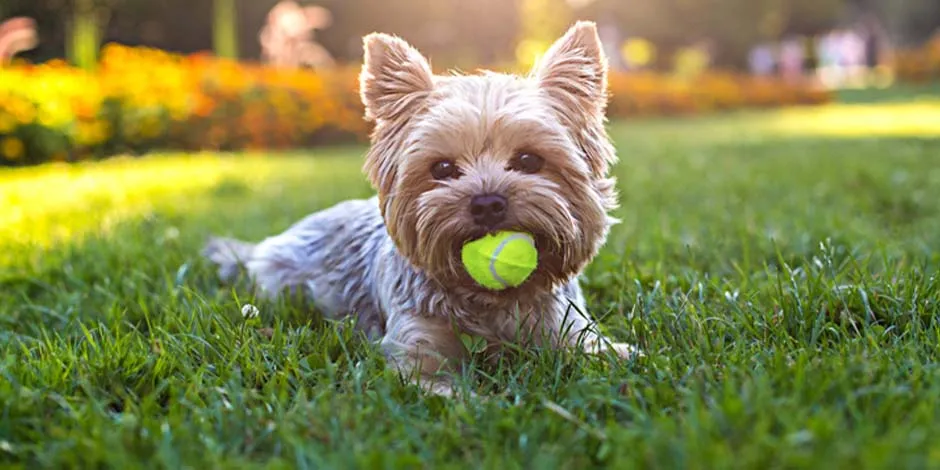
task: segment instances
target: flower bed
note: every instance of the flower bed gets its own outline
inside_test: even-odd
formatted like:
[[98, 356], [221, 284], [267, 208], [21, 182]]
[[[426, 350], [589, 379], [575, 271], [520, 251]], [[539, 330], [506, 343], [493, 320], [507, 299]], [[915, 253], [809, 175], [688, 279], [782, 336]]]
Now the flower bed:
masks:
[[612, 117], [622, 117], [636, 115], [661, 115], [688, 114], [745, 108], [759, 108], [827, 103], [831, 98], [830, 93], [820, 87], [809, 84], [797, 85], [770, 78], [763, 78], [719, 72], [709, 72], [693, 80], [683, 80], [651, 73], [641, 74], [613, 74], [609, 79], [611, 98], [608, 111]]
[[916, 83], [924, 83], [934, 81], [940, 81], [940, 33], [935, 38], [917, 49], [907, 49], [898, 51], [895, 61], [895, 67], [896, 77], [903, 82]]
[[[363, 121], [356, 77], [359, 68], [349, 67], [325, 72], [273, 69], [251, 64], [236, 63], [202, 55], [180, 56], [153, 49], [109, 45], [105, 49], [97, 72], [88, 73], [59, 62], [0, 69], [0, 164], [17, 165], [96, 158], [121, 153], [138, 153], [153, 149], [207, 150], [270, 149], [310, 146], [330, 141], [365, 139], [369, 126]], [[610, 117], [691, 113], [727, 109], [827, 102], [829, 95], [816, 89], [720, 73], [710, 73], [690, 83], [652, 74], [617, 74], [611, 75]]]
[[10, 164], [28, 164], [51, 160], [72, 160], [99, 157], [120, 153], [137, 153], [156, 148], [194, 150], [285, 148], [309, 145], [337, 138], [354, 139], [366, 135], [357, 94], [356, 70], [339, 70], [326, 74], [270, 69], [254, 65], [240, 64], [203, 56], [179, 56], [152, 49], [109, 46], [105, 49], [98, 72], [90, 74], [58, 62], [0, 69], [0, 160]]

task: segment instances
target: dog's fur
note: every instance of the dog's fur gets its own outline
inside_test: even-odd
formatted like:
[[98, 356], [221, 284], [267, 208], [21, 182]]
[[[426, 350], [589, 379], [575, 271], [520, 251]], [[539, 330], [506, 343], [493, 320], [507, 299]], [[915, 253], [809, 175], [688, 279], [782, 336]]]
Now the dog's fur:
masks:
[[[468, 76], [434, 76], [426, 59], [405, 41], [385, 34], [370, 34], [364, 40], [365, 58], [361, 76], [361, 94], [368, 118], [376, 123], [364, 169], [378, 193], [373, 199], [347, 201], [307, 217], [285, 231], [256, 245], [226, 238], [212, 238], [203, 253], [218, 266], [221, 277], [231, 280], [243, 265], [260, 294], [275, 295], [289, 289], [302, 289], [327, 317], [357, 316], [357, 322], [371, 338], [379, 339], [391, 365], [435, 393], [452, 393], [450, 372], [461, 366], [467, 353], [459, 337], [461, 332], [479, 336], [495, 347], [508, 342], [584, 348], [592, 352], [611, 351], [625, 358], [633, 353], [631, 346], [607, 342], [589, 322], [577, 276], [603, 245], [612, 221], [607, 212], [616, 206], [614, 183], [607, 170], [617, 157], [604, 128], [607, 65], [594, 23], [579, 22], [554, 44], [528, 77], [490, 73]], [[498, 228], [532, 233], [539, 253], [539, 265], [531, 277], [520, 287], [494, 292], [475, 285], [460, 264], [460, 245]], [[468, 208], [473, 195], [498, 193], [508, 201], [507, 217], [497, 226], [481, 227], [475, 223]], [[539, 172], [532, 174], [512, 170], [510, 160], [522, 153], [539, 155], [545, 163]], [[443, 158], [453, 161], [461, 170], [458, 178], [442, 180], [431, 177], [431, 167]]]

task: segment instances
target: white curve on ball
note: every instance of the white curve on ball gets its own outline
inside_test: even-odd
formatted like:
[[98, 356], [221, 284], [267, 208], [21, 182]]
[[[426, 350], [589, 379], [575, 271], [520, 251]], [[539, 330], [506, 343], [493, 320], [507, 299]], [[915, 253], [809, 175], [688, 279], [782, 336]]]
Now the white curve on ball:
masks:
[[529, 236], [525, 234], [513, 234], [500, 242], [500, 243], [494, 250], [490, 258], [489, 267], [490, 272], [494, 279], [499, 282], [504, 289], [510, 285], [497, 273], [495, 263], [501, 252], [509, 242], [518, 239], [524, 239], [531, 245], [534, 247], [534, 240]]

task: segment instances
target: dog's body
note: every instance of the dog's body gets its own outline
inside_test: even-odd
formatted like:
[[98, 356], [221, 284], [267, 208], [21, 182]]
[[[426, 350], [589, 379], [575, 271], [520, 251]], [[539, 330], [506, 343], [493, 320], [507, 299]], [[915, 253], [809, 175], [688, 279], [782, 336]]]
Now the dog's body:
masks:
[[[607, 342], [589, 322], [577, 277], [603, 243], [612, 220], [606, 212], [615, 206], [614, 182], [605, 175], [615, 156], [602, 124], [606, 98], [606, 65], [593, 24], [579, 23], [554, 45], [532, 77], [489, 74], [470, 76], [434, 76], [425, 59], [404, 41], [387, 35], [368, 35], [361, 90], [368, 117], [377, 122], [365, 168], [379, 195], [373, 199], [347, 201], [305, 218], [281, 234], [255, 245], [230, 239], [213, 238], [204, 254], [219, 266], [221, 277], [231, 278], [243, 265], [260, 294], [277, 295], [286, 290], [302, 289], [328, 318], [357, 315], [357, 325], [381, 343], [391, 363], [438, 394], [452, 391], [448, 372], [460, 366], [468, 353], [459, 338], [461, 332], [481, 337], [494, 347], [507, 343], [586, 348], [593, 353], [610, 349], [621, 356], [631, 355], [632, 347]], [[522, 286], [493, 292], [476, 285], [460, 265], [459, 246], [486, 233], [509, 228], [533, 234], [539, 254], [539, 266]]]

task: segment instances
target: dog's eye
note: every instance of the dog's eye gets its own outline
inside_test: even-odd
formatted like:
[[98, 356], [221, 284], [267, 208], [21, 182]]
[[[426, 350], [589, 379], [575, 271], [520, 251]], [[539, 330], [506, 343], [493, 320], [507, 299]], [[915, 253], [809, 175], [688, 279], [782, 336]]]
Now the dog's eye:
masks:
[[544, 164], [544, 159], [537, 155], [529, 153], [522, 153], [513, 159], [510, 163], [510, 169], [529, 174], [533, 174], [539, 172], [542, 168]]
[[431, 168], [431, 174], [434, 179], [443, 180], [454, 178], [459, 176], [459, 171], [457, 166], [453, 161], [447, 160], [441, 160], [434, 163]]

